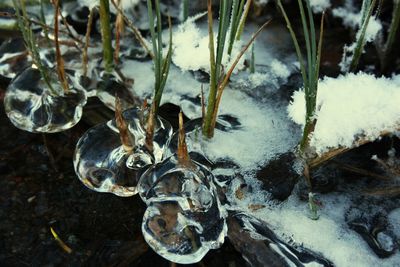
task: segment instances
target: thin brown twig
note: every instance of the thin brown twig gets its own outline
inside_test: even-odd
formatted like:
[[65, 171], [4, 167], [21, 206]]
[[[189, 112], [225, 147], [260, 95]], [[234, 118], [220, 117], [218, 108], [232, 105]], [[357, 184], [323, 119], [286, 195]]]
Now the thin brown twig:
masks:
[[55, 0], [54, 2], [55, 8], [54, 23], [54, 27], [55, 31], [54, 32], [54, 38], [56, 50], [56, 54], [57, 70], [58, 76], [64, 90], [64, 93], [68, 94], [69, 88], [64, 67], [64, 61], [61, 55], [61, 53], [58, 35], [59, 33], [58, 28], [59, 30], [59, 17], [60, 11], [59, 0]]
[[113, 4], [117, 11], [121, 13], [126, 24], [132, 31], [134, 35], [141, 45], [151, 57], [151, 58], [155, 58], [153, 54], [147, 45], [145, 41], [145, 40], [141, 34], [139, 29], [138, 28], [134, 26], [133, 22], [123, 13], [122, 9], [119, 8], [115, 2], [115, 0], [111, 0], [112, 5]]
[[94, 16], [94, 9], [91, 9], [89, 14], [87, 28], [85, 36], [85, 42], [83, 52], [82, 62], [83, 66], [83, 76], [86, 77], [87, 77], [88, 59], [88, 46], [89, 48], [91, 30]]
[[332, 160], [332, 164], [333, 162], [338, 168], [355, 173], [362, 175], [368, 176], [369, 177], [376, 178], [382, 180], [390, 180], [393, 178], [386, 176], [377, 174], [351, 165], [334, 160]]

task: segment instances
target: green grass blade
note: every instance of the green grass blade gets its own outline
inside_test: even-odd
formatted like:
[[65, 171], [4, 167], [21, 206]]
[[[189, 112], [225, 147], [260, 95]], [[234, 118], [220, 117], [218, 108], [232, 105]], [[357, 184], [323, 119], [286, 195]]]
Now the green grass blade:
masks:
[[297, 38], [294, 32], [289, 19], [282, 5], [281, 0], [277, 1], [278, 6], [282, 13], [285, 20], [290, 34], [295, 47], [296, 52], [300, 66], [300, 68], [301, 74], [303, 79], [304, 87], [308, 87], [308, 79], [306, 70], [302, 54], [298, 43]]
[[362, 21], [361, 29], [361, 33], [359, 37], [356, 42], [356, 46], [354, 52], [350, 65], [349, 70], [352, 72], [354, 72], [358, 66], [359, 60], [363, 51], [363, 49], [365, 45], [366, 40], [365, 39], [366, 30], [368, 26], [370, 18], [371, 18], [373, 10], [375, 6], [377, 0], [373, 0], [368, 9], [368, 12], [366, 16], [364, 21]]
[[[250, 8], [252, 0], [247, 0], [245, 6], [241, 7], [241, 10], [244, 10], [241, 16], [237, 32], [236, 36], [236, 40], [240, 40], [242, 32], [243, 32], [244, 27]], [[244, 1], [243, 2], [244, 4]]]
[[108, 73], [112, 72], [113, 68], [113, 58], [112, 39], [111, 32], [110, 13], [109, 0], [100, 0], [100, 10], [99, 8], [100, 16], [101, 32], [103, 48], [103, 57], [105, 69]]

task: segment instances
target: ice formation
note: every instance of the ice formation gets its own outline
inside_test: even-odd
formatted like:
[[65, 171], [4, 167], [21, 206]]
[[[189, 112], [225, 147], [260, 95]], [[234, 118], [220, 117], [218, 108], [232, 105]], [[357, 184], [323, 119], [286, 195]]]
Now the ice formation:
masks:
[[227, 231], [227, 227], [225, 221], [226, 213], [220, 204], [214, 184], [214, 177], [210, 170], [193, 160], [189, 166], [182, 166], [175, 154], [164, 161], [149, 168], [142, 176], [139, 182], [139, 194], [148, 207], [143, 218], [142, 231], [147, 242], [158, 254], [171, 261], [183, 264], [199, 262], [209, 250], [218, 248], [223, 244]]
[[119, 196], [131, 196], [137, 193], [136, 186], [142, 172], [150, 165], [163, 160], [167, 148], [172, 134], [172, 128], [170, 124], [162, 118], [158, 118], [153, 141], [153, 151], [149, 151], [145, 145], [146, 132], [143, 126], [142, 117], [142, 111], [136, 107], [123, 112], [123, 117], [127, 124], [129, 133], [134, 143], [132, 151], [127, 151], [121, 142], [119, 131], [115, 119], [102, 124], [97, 125], [87, 131], [80, 139], [77, 144], [74, 156], [74, 166], [76, 174], [83, 184], [94, 191], [114, 193]]
[[[397, 75], [390, 79], [385, 77], [377, 78], [372, 75], [360, 72], [361, 73], [343, 75], [336, 78], [331, 78], [327, 77], [320, 81], [317, 97], [317, 108], [315, 115], [317, 122], [309, 144], [314, 147], [317, 153], [321, 154], [335, 148], [346, 147], [352, 147], [356, 145], [358, 141], [363, 139], [372, 141], [380, 137], [381, 134], [387, 132], [396, 132], [400, 127], [399, 123], [400, 113], [400, 80]], [[294, 93], [292, 102], [288, 108], [289, 116], [297, 123], [304, 126], [305, 116], [305, 107], [304, 90], [299, 90]]]
[[49, 72], [52, 78], [50, 83], [53, 88], [54, 92], [50, 89], [38, 70], [33, 68], [27, 68], [12, 80], [6, 91], [4, 103], [6, 113], [10, 120], [17, 128], [32, 132], [47, 132], [47, 133], [63, 131], [72, 127], [79, 122], [82, 115], [82, 109], [86, 102], [86, 96], [83, 90], [75, 88], [69, 88], [69, 92], [64, 91], [57, 79], [54, 72]]

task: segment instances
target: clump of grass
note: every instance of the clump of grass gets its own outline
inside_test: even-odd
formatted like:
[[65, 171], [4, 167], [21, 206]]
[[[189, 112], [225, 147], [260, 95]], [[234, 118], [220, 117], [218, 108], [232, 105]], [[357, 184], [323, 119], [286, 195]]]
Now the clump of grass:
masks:
[[[254, 41], [257, 36], [268, 23], [263, 24], [241, 51], [225, 74], [222, 64], [227, 37], [228, 39], [228, 51], [229, 51], [240, 34], [243, 29], [247, 12], [242, 13], [242, 12], [232, 10], [232, 8], [243, 8], [244, 2], [242, 0], [240, 5], [238, 0], [222, 0], [220, 4], [218, 32], [217, 39], [217, 48], [215, 52], [213, 22], [212, 5], [211, 0], [208, 0], [208, 22], [209, 40], [210, 62], [210, 79], [208, 101], [205, 116], [203, 119], [203, 135], [208, 138], [212, 138], [214, 134], [214, 130], [219, 106], [222, 96], [223, 91], [228, 84], [233, 71], [240, 59]], [[251, 1], [247, 1], [248, 4], [247, 9], [249, 6]], [[230, 34], [228, 35], [230, 27]]]
[[300, 12], [303, 31], [305, 40], [307, 57], [306, 62], [304, 61], [300, 47], [296, 36], [291, 25], [291, 23], [282, 5], [281, 0], [278, 0], [278, 6], [280, 9], [286, 22], [295, 47], [296, 52], [300, 65], [300, 69], [303, 80], [303, 84], [305, 93], [306, 107], [306, 112], [305, 125], [302, 138], [300, 142], [300, 151], [304, 152], [309, 142], [309, 137], [313, 130], [315, 125], [314, 112], [315, 114], [317, 92], [318, 88], [318, 83], [320, 64], [322, 44], [323, 28], [323, 20], [324, 16], [322, 14], [319, 40], [317, 45], [316, 35], [314, 21], [310, 5], [309, 0], [305, 0], [306, 4], [308, 19], [306, 16], [302, 0], [298, 0], [298, 4]]
[[58, 93], [52, 86], [50, 76], [46, 68], [43, 64], [41, 60], [39, 52], [39, 48], [35, 37], [31, 27], [31, 22], [28, 16], [26, 9], [26, 5], [25, 0], [13, 0], [13, 3], [17, 20], [18, 26], [21, 32], [26, 47], [30, 53], [33, 63], [38, 69], [41, 75], [48, 87], [51, 93], [58, 94]]

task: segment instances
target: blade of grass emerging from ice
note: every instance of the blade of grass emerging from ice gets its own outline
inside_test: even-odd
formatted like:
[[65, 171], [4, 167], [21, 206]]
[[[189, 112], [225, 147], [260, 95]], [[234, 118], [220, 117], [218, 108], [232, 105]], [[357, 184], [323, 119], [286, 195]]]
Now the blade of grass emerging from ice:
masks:
[[172, 54], [172, 35], [171, 22], [169, 18], [169, 46], [167, 54], [165, 58], [163, 57], [162, 36], [161, 14], [159, 0], [155, 0], [155, 7], [157, 23], [156, 28], [154, 25], [154, 21], [153, 8], [151, 0], [147, 0], [149, 22], [150, 22], [149, 28], [151, 33], [153, 52], [154, 56], [153, 58], [155, 79], [154, 96], [153, 102], [155, 115], [158, 113], [158, 109], [160, 104], [163, 91], [168, 77]]
[[100, 0], [100, 18], [101, 30], [103, 49], [103, 58], [105, 70], [107, 73], [111, 73], [113, 69], [113, 61], [112, 38], [110, 20], [110, 15], [109, 0]]
[[45, 67], [44, 67], [40, 58], [39, 49], [33, 32], [31, 28], [31, 23], [28, 16], [26, 9], [25, 0], [13, 0], [13, 3], [17, 20], [18, 26], [22, 34], [26, 48], [28, 49], [31, 55], [33, 63], [38, 69], [40, 71], [41, 75], [48, 87], [51, 93], [56, 94], [59, 93], [52, 87], [50, 77]]
[[360, 35], [356, 41], [356, 47], [355, 47], [352, 59], [350, 63], [349, 70], [352, 72], [354, 72], [358, 66], [359, 60], [363, 51], [366, 41], [365, 37], [370, 18], [371, 18], [373, 10], [376, 4], [376, 0], [365, 0], [363, 1], [362, 12], [362, 19]]

